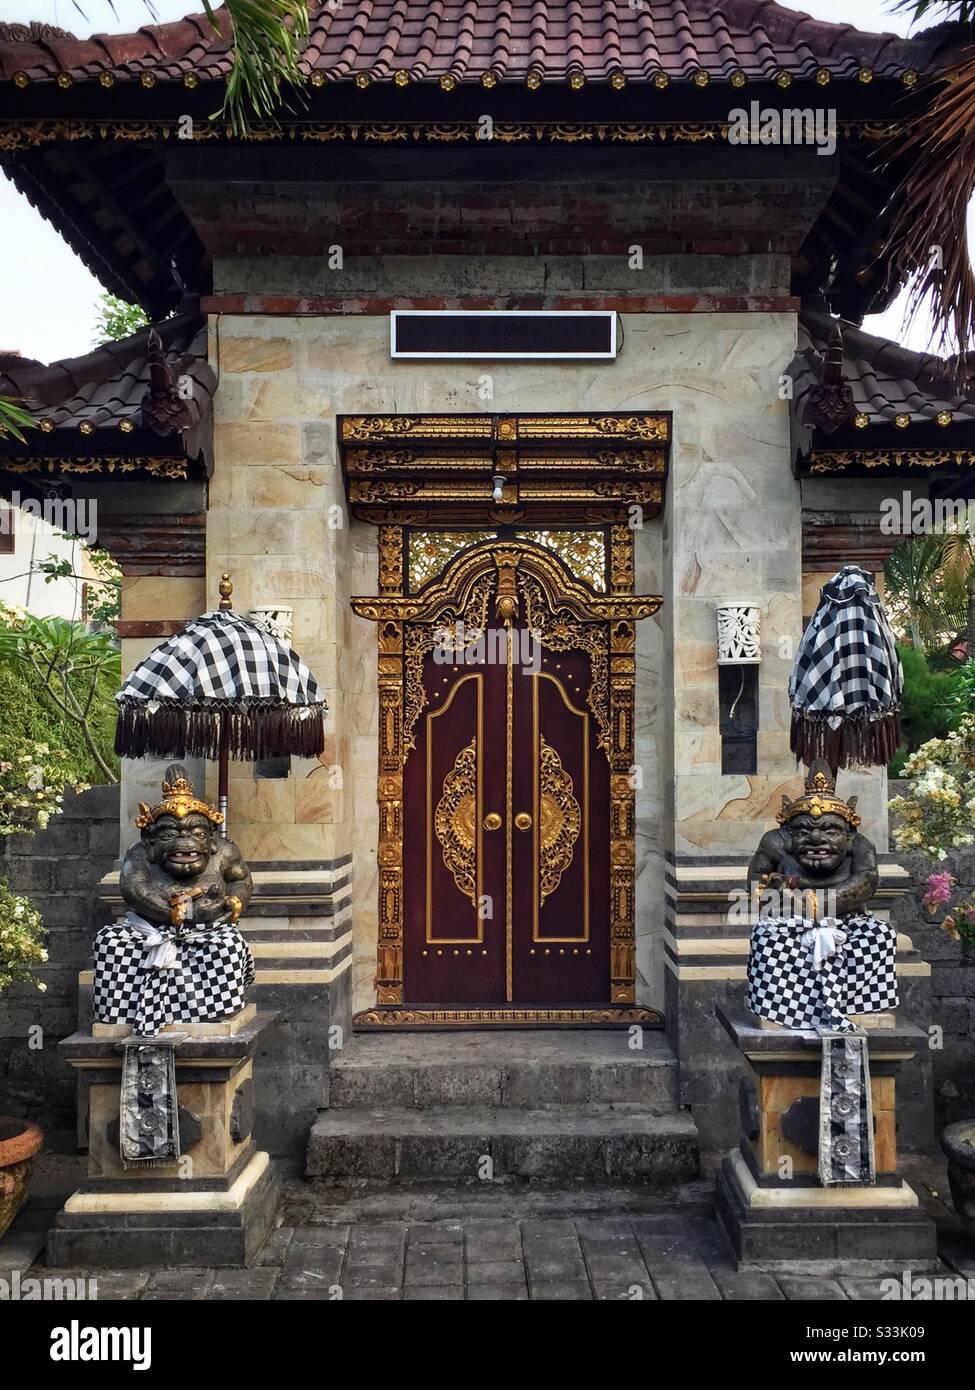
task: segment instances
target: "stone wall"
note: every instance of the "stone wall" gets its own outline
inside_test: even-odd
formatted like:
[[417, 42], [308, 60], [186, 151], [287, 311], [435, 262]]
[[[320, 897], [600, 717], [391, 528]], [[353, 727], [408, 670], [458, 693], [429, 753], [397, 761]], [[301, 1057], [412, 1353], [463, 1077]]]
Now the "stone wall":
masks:
[[963, 889], [975, 889], [975, 850], [951, 854], [943, 863], [936, 866], [921, 854], [897, 856], [910, 873], [915, 892], [899, 900], [893, 916], [898, 929], [911, 937], [917, 949], [931, 965], [931, 1024], [942, 1032], [933, 1038], [932, 1057], [935, 1123], [937, 1129], [956, 1120], [975, 1116], [975, 954], [965, 955], [959, 942], [952, 940], [929, 915], [920, 902], [930, 873], [944, 869], [953, 874]]
[[78, 973], [90, 966], [90, 940], [99, 923], [97, 884], [117, 861], [119, 829], [119, 786], [97, 786], [77, 796], [66, 793], [64, 814], [37, 836], [16, 835], [0, 839], [0, 873], [15, 892], [28, 895], [39, 909], [48, 932], [48, 962], [37, 972], [45, 991], [18, 984], [0, 996], [0, 1112], [37, 1121], [53, 1141], [74, 1146], [76, 1119], [76, 1078], [57, 1053], [57, 1042], [78, 1027]]

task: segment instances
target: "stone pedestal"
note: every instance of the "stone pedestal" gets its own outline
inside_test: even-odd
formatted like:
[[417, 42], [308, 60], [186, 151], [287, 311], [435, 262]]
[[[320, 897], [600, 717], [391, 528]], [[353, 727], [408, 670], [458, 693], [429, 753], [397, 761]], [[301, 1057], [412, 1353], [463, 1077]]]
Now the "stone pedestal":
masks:
[[936, 1230], [912, 1188], [898, 1176], [896, 1136], [896, 1074], [928, 1040], [920, 1028], [887, 1015], [859, 1020], [867, 1033], [875, 1136], [876, 1182], [865, 1187], [822, 1186], [818, 1176], [818, 1129], [822, 1044], [818, 1034], [779, 1028], [761, 1021], [748, 1011], [717, 1008], [717, 1017], [745, 1060], [745, 1072], [740, 1082], [741, 1146], [725, 1158], [717, 1180], [717, 1212], [740, 1267], [781, 1271], [792, 1267], [837, 1273], [867, 1272], [881, 1264], [924, 1269], [936, 1259]]
[[48, 1264], [55, 1267], [238, 1266], [252, 1263], [275, 1222], [281, 1185], [266, 1152], [258, 1150], [253, 1138], [255, 1104], [253, 1058], [260, 1036], [275, 1018], [249, 1005], [232, 1019], [209, 1024], [172, 1024], [162, 1034], [177, 1036], [175, 1063], [182, 1156], [178, 1161], [155, 1166], [124, 1167], [118, 1150], [122, 1042], [133, 1036], [130, 1025], [93, 1024], [91, 1032], [78, 1032], [59, 1043], [66, 1060], [89, 1085], [88, 1176], [59, 1213], [48, 1239]]

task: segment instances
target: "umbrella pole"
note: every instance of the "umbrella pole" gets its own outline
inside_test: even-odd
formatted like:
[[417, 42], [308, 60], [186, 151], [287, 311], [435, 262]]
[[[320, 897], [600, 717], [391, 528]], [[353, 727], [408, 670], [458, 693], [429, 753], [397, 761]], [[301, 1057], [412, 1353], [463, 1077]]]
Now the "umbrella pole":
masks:
[[[224, 817], [220, 831], [222, 838], [228, 838], [229, 750], [229, 714], [227, 710], [221, 710], [221, 720], [218, 771], [218, 808]], [[230, 574], [224, 571], [219, 587], [220, 600], [219, 611], [231, 611], [233, 587]]]
[[221, 723], [218, 768], [218, 808], [224, 817], [220, 829], [221, 838], [228, 838], [228, 823], [229, 763], [229, 715], [227, 711], [221, 711]]

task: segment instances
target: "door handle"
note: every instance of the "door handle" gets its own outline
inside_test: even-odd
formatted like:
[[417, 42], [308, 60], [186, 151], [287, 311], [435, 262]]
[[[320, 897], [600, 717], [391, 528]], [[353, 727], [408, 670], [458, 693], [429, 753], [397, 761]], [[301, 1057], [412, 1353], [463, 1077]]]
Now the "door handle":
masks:
[[483, 820], [483, 825], [486, 830], [491, 831], [496, 831], [502, 826], [502, 818], [496, 811], [486, 814]]
[[515, 817], [515, 826], [521, 831], [525, 832], [531, 829], [532, 825], [532, 816], [526, 812], [520, 812]]

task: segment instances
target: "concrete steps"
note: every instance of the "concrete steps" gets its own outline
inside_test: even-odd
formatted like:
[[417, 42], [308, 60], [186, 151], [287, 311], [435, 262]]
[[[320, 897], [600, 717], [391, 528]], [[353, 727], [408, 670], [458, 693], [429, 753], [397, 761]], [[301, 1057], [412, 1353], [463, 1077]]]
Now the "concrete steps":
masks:
[[333, 1059], [330, 1074], [330, 1109], [322, 1111], [309, 1136], [307, 1175], [321, 1183], [392, 1182], [501, 1182], [674, 1184], [694, 1178], [699, 1164], [696, 1126], [689, 1115], [676, 1109], [677, 1062], [661, 1035], [644, 1031], [642, 1049], [632, 1050], [626, 1031], [523, 1030], [507, 1032], [359, 1035]]

